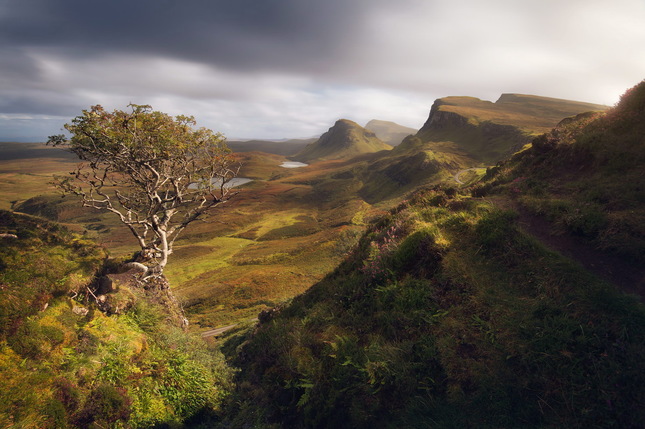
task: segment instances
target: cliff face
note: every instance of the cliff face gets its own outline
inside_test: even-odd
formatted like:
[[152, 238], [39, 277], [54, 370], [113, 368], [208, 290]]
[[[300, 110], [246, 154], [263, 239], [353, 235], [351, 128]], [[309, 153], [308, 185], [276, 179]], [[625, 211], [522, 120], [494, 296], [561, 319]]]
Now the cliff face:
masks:
[[588, 111], [605, 110], [606, 106], [580, 102], [519, 94], [504, 94], [494, 103], [471, 97], [446, 97], [435, 101], [431, 109], [428, 119], [416, 136], [434, 151], [433, 142], [452, 142], [465, 151], [476, 161], [487, 164], [493, 164], [515, 152], [537, 135], [546, 132], [564, 118]]
[[377, 152], [383, 150], [391, 150], [391, 146], [378, 139], [374, 133], [349, 120], [341, 119], [317, 140], [309, 145], [302, 151], [293, 157], [294, 160], [302, 162], [308, 162], [316, 160], [324, 160], [347, 159], [363, 154]]

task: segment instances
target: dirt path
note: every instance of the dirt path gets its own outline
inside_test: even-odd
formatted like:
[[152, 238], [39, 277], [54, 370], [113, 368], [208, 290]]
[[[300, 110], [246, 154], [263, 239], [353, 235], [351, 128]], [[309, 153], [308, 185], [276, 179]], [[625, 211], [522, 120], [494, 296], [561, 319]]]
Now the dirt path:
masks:
[[213, 336], [218, 336], [232, 329], [237, 326], [237, 324], [234, 324], [230, 325], [211, 330], [207, 331], [201, 333], [202, 338], [212, 337]]
[[[237, 324], [233, 324], [226, 326], [206, 331], [201, 333], [202, 338], [206, 338], [215, 336], [215, 337], [219, 336], [232, 329], [238, 326], [239, 324], [235, 323]], [[257, 322], [259, 318], [255, 318], [248, 320], [251, 322]]]
[[500, 208], [515, 210], [520, 216], [518, 222], [521, 229], [537, 239], [549, 248], [577, 262], [590, 272], [611, 283], [625, 292], [639, 296], [641, 301], [645, 301], [645, 267], [628, 263], [620, 257], [597, 250], [577, 237], [566, 235], [552, 235], [552, 225], [544, 218], [533, 214], [511, 199], [499, 196], [487, 199]]
[[479, 168], [470, 168], [461, 170], [454, 174], [454, 180], [459, 184], [463, 184], [466, 182], [464, 182], [460, 179], [461, 175], [469, 171], [474, 171], [479, 169], [482, 167], [477, 167]]

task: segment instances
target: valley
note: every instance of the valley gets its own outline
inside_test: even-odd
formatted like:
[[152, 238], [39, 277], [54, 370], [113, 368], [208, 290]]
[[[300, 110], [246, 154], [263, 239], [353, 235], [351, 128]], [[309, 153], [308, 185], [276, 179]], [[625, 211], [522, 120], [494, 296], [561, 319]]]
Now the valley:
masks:
[[[530, 427], [637, 427], [645, 418], [638, 407], [645, 399], [643, 366], [645, 211], [644, 164], [645, 84], [639, 84], [614, 107], [518, 94], [503, 94], [495, 103], [470, 97], [447, 97], [434, 101], [424, 127], [415, 131], [378, 119], [363, 126], [342, 118], [318, 139], [231, 142], [239, 170], [234, 197], [212, 210], [205, 220], [193, 223], [178, 239], [164, 273], [169, 284], [143, 288], [117, 268], [138, 250], [128, 230], [109, 214], [82, 207], [70, 195], [63, 198], [47, 182], [72, 170], [75, 160], [65, 151], [36, 144], [0, 143], [0, 209], [8, 210], [0, 233], [28, 233], [30, 249], [14, 242], [2, 255], [13, 270], [31, 253], [48, 251], [41, 243], [57, 243], [58, 249], [38, 258], [66, 258], [65, 267], [82, 266], [84, 282], [104, 257], [104, 274], [119, 285], [109, 295], [112, 315], [67, 317], [65, 300], [75, 309], [69, 290], [82, 282], [67, 271], [60, 285], [55, 281], [25, 305], [30, 316], [3, 315], [16, 328], [5, 333], [18, 352], [5, 345], [0, 351], [0, 364], [19, 369], [21, 356], [40, 373], [52, 358], [71, 381], [52, 380], [49, 391], [71, 391], [69, 384], [89, 398], [96, 387], [82, 380], [85, 355], [108, 362], [110, 349], [127, 364], [112, 363], [115, 376], [95, 364], [88, 371], [105, 381], [128, 380], [111, 394], [129, 396], [139, 428], [154, 423], [154, 409], [165, 409], [162, 422], [180, 423], [185, 417], [176, 393], [153, 383], [182, 372], [211, 402], [201, 420], [217, 427], [411, 427], [432, 420], [432, 427], [517, 427], [531, 421]], [[17, 299], [21, 276], [9, 271], [0, 280], [0, 297], [8, 309]], [[13, 334], [30, 328], [47, 344], [30, 356]], [[184, 312], [194, 344], [181, 340], [171, 326]], [[84, 414], [62, 400], [66, 411], [81, 421]], [[91, 332], [100, 346], [79, 346]], [[14, 386], [29, 383], [32, 375], [11, 378]], [[190, 396], [193, 416], [204, 403]], [[120, 332], [124, 340], [115, 342], [108, 329]], [[143, 388], [155, 385], [150, 398]], [[44, 406], [32, 397], [30, 407]], [[163, 306], [174, 309], [165, 316]]]
[[[537, 134], [569, 114], [600, 106], [538, 97], [504, 95], [496, 104], [467, 97], [450, 97], [436, 101], [423, 128], [393, 147], [382, 142], [376, 134], [351, 121], [339, 121], [317, 140], [297, 140], [281, 142], [290, 152], [278, 149], [271, 153], [260, 150], [276, 149], [277, 142], [249, 141], [232, 143], [245, 151], [237, 153], [241, 168], [239, 176], [253, 180], [236, 189], [240, 193], [223, 206], [213, 210], [208, 220], [191, 226], [178, 241], [166, 274], [190, 321], [190, 329], [197, 332], [252, 320], [261, 312], [282, 304], [319, 281], [337, 265], [354, 245], [371, 219], [383, 214], [418, 187], [444, 183], [450, 186], [461, 186], [473, 182], [486, 171], [482, 161], [498, 161], [480, 155], [462, 141], [472, 139], [489, 146], [491, 137], [505, 154], [517, 149], [528, 136]], [[136, 250], [128, 230], [108, 214], [80, 208], [72, 197], [61, 198], [53, 188], [42, 194], [42, 183], [55, 174], [64, 174], [74, 164], [68, 153], [44, 146], [32, 146], [0, 165], [0, 180], [4, 177], [8, 186], [28, 191], [34, 185], [34, 198], [24, 198], [15, 204], [15, 209], [60, 222], [97, 240], [108, 248], [114, 258], [126, 258]], [[371, 121], [372, 126], [385, 140], [410, 130], [386, 121]], [[13, 170], [25, 169], [28, 150], [45, 157], [29, 159], [30, 164], [39, 165], [43, 176], [22, 175], [16, 184]], [[491, 127], [506, 127], [501, 134], [489, 137]], [[15, 145], [6, 145], [7, 153], [15, 153]], [[301, 161], [309, 162], [307, 166], [290, 168], [283, 166], [303, 165]], [[531, 115], [541, 112], [540, 122]]]

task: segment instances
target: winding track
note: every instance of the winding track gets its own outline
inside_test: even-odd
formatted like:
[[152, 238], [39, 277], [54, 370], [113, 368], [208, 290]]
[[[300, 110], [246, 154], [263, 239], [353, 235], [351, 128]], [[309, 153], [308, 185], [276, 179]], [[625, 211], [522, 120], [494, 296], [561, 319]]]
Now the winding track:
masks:
[[234, 324], [230, 325], [211, 330], [207, 331], [201, 333], [202, 338], [205, 338], [214, 336], [218, 336], [233, 328], [237, 326], [237, 324]]
[[465, 182], [464, 183], [461, 179], [460, 181], [460, 176], [464, 173], [470, 171], [472, 171], [480, 169], [482, 167], [473, 167], [475, 168], [470, 168], [464, 169], [459, 171], [453, 176], [455, 181], [459, 184], [464, 184]]

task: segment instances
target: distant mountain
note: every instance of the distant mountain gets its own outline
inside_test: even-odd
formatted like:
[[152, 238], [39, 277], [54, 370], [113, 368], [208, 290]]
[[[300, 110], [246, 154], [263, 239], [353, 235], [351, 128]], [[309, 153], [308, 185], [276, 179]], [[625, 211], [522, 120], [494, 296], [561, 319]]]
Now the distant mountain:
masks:
[[351, 120], [341, 119], [317, 140], [306, 147], [292, 158], [297, 161], [304, 162], [320, 160], [349, 159], [359, 155], [392, 149], [392, 147], [382, 141], [371, 131], [364, 128]]
[[235, 152], [251, 152], [256, 151], [279, 155], [286, 156], [290, 156], [295, 154], [302, 150], [309, 144], [317, 140], [316, 138], [310, 138], [306, 139], [291, 139], [279, 141], [263, 140], [231, 141], [227, 141], [227, 146]]
[[[609, 106], [574, 101], [520, 94], [504, 94], [494, 103], [471, 97], [447, 97], [436, 100], [432, 106], [428, 120], [415, 136], [425, 144], [426, 148], [432, 150], [435, 142], [452, 142], [457, 149], [465, 150], [475, 161], [487, 164], [494, 164], [520, 149], [537, 135], [547, 132], [565, 118], [589, 111], [605, 111]], [[400, 145], [401, 150], [407, 149], [407, 145]]]
[[606, 110], [608, 106], [528, 95], [504, 94], [494, 103], [471, 97], [447, 97], [436, 100], [431, 109], [428, 120], [415, 136], [409, 135], [393, 150], [383, 154], [357, 174], [363, 185], [358, 194], [367, 202], [373, 203], [400, 196], [424, 184], [437, 183], [445, 179], [453, 172], [473, 166], [492, 165], [516, 152], [538, 135], [548, 131], [563, 119], [583, 112]]
[[400, 125], [394, 122], [373, 119], [364, 126], [368, 130], [374, 132], [377, 137], [386, 143], [392, 146], [398, 146], [406, 136], [416, 134], [418, 130]]

